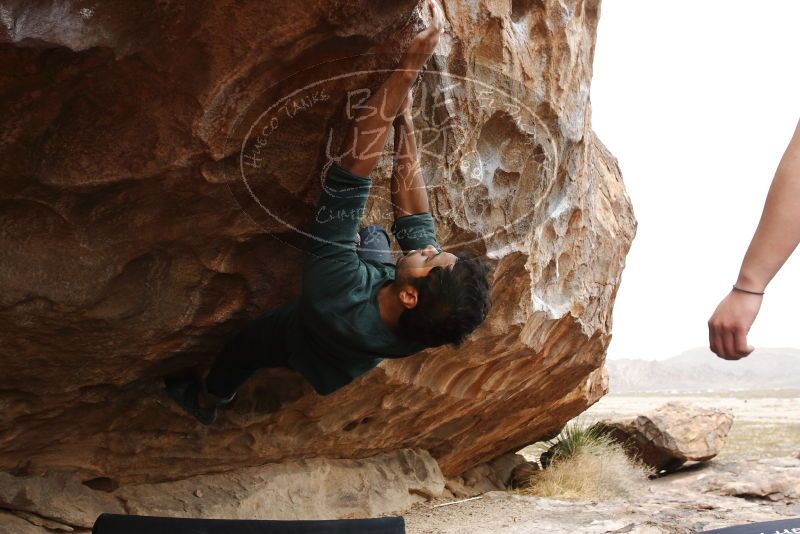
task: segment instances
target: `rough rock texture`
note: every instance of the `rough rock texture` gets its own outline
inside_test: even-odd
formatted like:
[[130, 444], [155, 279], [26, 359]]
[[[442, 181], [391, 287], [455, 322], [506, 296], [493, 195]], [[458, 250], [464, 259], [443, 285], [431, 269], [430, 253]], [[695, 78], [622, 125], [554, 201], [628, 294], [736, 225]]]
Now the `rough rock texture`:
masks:
[[698, 477], [698, 483], [704, 491], [720, 494], [747, 498], [766, 499], [773, 501], [791, 501], [800, 502], [800, 459], [791, 458], [774, 458], [733, 462], [715, 463], [714, 470], [706, 476]]
[[0, 534], [6, 527], [13, 533], [20, 518], [32, 525], [89, 530], [99, 514], [104, 512], [179, 517], [246, 519], [318, 519], [371, 517], [399, 512], [422, 500], [434, 498], [443, 494], [445, 481], [437, 463], [427, 452], [404, 449], [361, 460], [312, 459], [271, 464], [216, 474], [195, 476], [172, 482], [128, 485], [116, 489], [85, 486], [75, 475], [60, 473], [37, 476], [15, 477], [4, 473], [0, 479], [0, 508], [14, 513], [0, 515]]
[[[87, 529], [74, 529], [66, 525], [59, 529], [55, 527], [54, 523], [40, 520], [32, 517], [24, 518], [17, 514], [0, 511], [0, 534], [51, 534], [55, 531], [83, 533], [87, 533], [91, 531]], [[46, 524], [48, 527], [42, 526]]]
[[17, 477], [4, 473], [0, 473], [0, 507], [18, 512], [40, 513], [45, 514], [47, 518], [75, 527], [91, 528], [98, 515], [104, 512], [115, 513], [124, 513], [125, 509], [121, 503], [104, 492], [91, 489], [82, 483], [75, 477], [65, 473], [57, 473], [42, 477], [37, 476]]
[[[431, 94], [449, 97], [437, 107], [420, 90], [418, 127], [447, 123], [449, 136], [425, 138], [431, 153], [423, 162], [441, 243], [452, 250], [467, 248], [492, 257], [494, 309], [484, 326], [458, 351], [442, 348], [382, 365], [331, 396], [320, 397], [292, 371], [264, 371], [243, 389], [238, 403], [211, 429], [200, 428], [160, 392], [160, 375], [212, 359], [226, 337], [259, 312], [299, 294], [302, 239], [295, 230], [308, 220], [317, 197], [328, 132], [341, 136], [341, 117], [348, 89], [377, 86], [384, 72], [330, 79], [300, 100], [280, 100], [305, 85], [345, 72], [392, 67], [409, 34], [415, 1], [313, 0], [308, 2], [11, 0], [0, 8], [0, 313], [0, 468], [23, 476], [55, 471], [76, 473], [86, 483], [112, 488], [311, 457], [362, 458], [404, 448], [428, 449], [448, 477], [550, 435], [604, 394], [608, 385], [602, 367], [611, 329], [611, 310], [636, 223], [615, 161], [591, 131], [589, 93], [599, 0], [445, 2], [448, 27], [422, 85]], [[365, 219], [386, 224], [387, 156], [373, 177], [375, 194]], [[271, 112], [281, 127], [262, 145], [247, 132], [276, 101], [289, 107]], [[469, 79], [455, 88], [452, 79]]]
[[449, 495], [455, 497], [470, 497], [490, 491], [512, 489], [512, 474], [518, 465], [527, 463], [523, 455], [512, 453], [500, 456], [489, 462], [475, 466], [458, 476], [446, 478], [444, 495]]
[[627, 451], [658, 471], [670, 471], [679, 467], [688, 460], [699, 461], [707, 461], [718, 454], [733, 423], [733, 414], [719, 409], [705, 408], [682, 402], [669, 402], [648, 414], [614, 421], [606, 420], [601, 422], [600, 426], [611, 433], [612, 437], [623, 445]]

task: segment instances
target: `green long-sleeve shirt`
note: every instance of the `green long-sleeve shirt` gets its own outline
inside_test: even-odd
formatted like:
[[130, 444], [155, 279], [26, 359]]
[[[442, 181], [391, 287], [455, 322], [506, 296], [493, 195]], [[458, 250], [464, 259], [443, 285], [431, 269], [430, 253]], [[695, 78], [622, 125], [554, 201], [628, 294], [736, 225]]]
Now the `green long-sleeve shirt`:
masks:
[[[415, 354], [425, 348], [421, 343], [397, 337], [380, 318], [377, 300], [378, 290], [395, 279], [395, 266], [361, 260], [356, 253], [355, 241], [371, 186], [371, 179], [350, 173], [335, 163], [328, 170], [317, 206], [307, 229], [310, 243], [304, 262], [302, 296], [287, 307], [287, 312], [292, 314], [287, 339], [290, 366], [302, 373], [318, 393], [325, 395], [342, 387], [377, 365], [385, 358], [398, 358]], [[431, 214], [426, 212], [396, 218], [391, 229], [403, 252], [431, 245], [441, 251], [435, 235], [435, 226]]]

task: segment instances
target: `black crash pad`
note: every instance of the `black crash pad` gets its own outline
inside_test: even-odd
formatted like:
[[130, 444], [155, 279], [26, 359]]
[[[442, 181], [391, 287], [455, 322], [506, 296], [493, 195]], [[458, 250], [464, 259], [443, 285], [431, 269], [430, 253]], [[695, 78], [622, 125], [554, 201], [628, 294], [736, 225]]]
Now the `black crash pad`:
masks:
[[405, 534], [404, 519], [400, 516], [364, 519], [330, 520], [233, 520], [177, 518], [108, 514], [101, 514], [96, 521], [92, 530], [92, 534], [276, 534]]
[[719, 529], [704, 531], [700, 534], [789, 534], [800, 534], [800, 518], [789, 519], [774, 521], [753, 523], [728, 527]]

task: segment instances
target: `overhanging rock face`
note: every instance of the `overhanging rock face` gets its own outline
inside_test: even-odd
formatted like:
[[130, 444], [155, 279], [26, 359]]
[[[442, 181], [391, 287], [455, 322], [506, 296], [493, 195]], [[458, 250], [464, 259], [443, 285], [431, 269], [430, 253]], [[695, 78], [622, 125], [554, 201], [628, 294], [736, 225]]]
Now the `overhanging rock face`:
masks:
[[[209, 363], [227, 336], [266, 308], [286, 302], [300, 292], [301, 228], [311, 215], [328, 146], [341, 135], [348, 102], [377, 85], [396, 62], [416, 21], [414, 1], [318, 0], [306, 2], [72, 2], [19, 0], [0, 9], [0, 222], [0, 469], [22, 475], [61, 470], [113, 484], [171, 480], [275, 462], [315, 457], [361, 458], [404, 448], [429, 450], [447, 477], [551, 434], [606, 393], [602, 364], [611, 329], [611, 310], [636, 223], [615, 161], [591, 131], [589, 92], [599, 1], [446, 2], [447, 31], [417, 90], [416, 123], [426, 147], [422, 161], [441, 244], [452, 250], [468, 249], [491, 257], [493, 311], [486, 322], [459, 351], [441, 347], [403, 360], [387, 361], [331, 396], [321, 397], [291, 371], [262, 371], [246, 385], [237, 404], [208, 430], [187, 419], [160, 391], [160, 375], [198, 363]], [[387, 155], [373, 175], [374, 185], [365, 220], [389, 226], [388, 183], [391, 160]]]

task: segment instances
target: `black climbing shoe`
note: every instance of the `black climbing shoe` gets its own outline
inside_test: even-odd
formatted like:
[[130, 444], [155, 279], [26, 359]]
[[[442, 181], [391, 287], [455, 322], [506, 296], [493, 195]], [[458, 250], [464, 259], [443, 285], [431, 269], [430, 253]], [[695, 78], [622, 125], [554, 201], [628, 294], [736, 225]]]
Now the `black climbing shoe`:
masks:
[[198, 395], [200, 384], [197, 380], [191, 377], [184, 377], [166, 376], [164, 380], [166, 393], [172, 398], [188, 413], [205, 426], [209, 426], [215, 421], [217, 412], [216, 407], [204, 408], [200, 407], [198, 403]]

